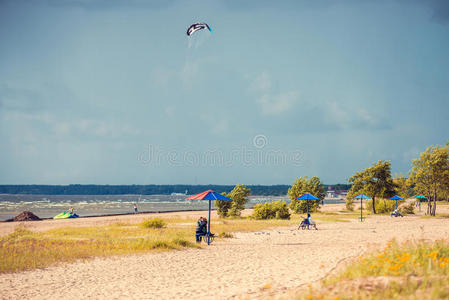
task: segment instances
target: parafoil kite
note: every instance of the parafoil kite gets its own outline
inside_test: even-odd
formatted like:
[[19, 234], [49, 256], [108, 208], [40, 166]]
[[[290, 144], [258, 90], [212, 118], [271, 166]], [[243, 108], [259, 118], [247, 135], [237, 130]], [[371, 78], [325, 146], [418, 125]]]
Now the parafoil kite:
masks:
[[195, 32], [199, 30], [201, 30], [207, 28], [211, 33], [212, 31], [212, 30], [208, 24], [204, 23], [195, 23], [191, 25], [190, 25], [188, 29], [187, 30], [187, 35], [189, 36], [193, 34]]

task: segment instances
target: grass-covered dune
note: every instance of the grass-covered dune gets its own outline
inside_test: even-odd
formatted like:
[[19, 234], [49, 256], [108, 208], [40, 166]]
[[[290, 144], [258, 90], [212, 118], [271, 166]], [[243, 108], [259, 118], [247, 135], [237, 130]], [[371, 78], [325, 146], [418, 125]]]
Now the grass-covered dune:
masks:
[[317, 289], [309, 286], [308, 291], [304, 291], [298, 294], [294, 299], [427, 299], [449, 299], [449, 240], [445, 239], [433, 242], [417, 241], [409, 241], [399, 244], [394, 240], [390, 241], [382, 251], [377, 252], [360, 257], [339, 273], [325, 279]]
[[[117, 255], [136, 254], [154, 251], [160, 251], [177, 250], [187, 248], [202, 248], [205, 244], [196, 244], [194, 236], [196, 219], [170, 218], [150, 218], [138, 224], [123, 223], [119, 222], [111, 225], [90, 227], [63, 227], [40, 232], [35, 232], [19, 227], [11, 234], [0, 238], [0, 273], [20, 271], [46, 267], [64, 262], [73, 262], [77, 260]], [[299, 224], [301, 217], [294, 214], [290, 220], [256, 220], [249, 218], [223, 219], [212, 220], [212, 231], [220, 237], [229, 237], [234, 232], [256, 231], [275, 227]], [[313, 215], [318, 222], [333, 222], [340, 221], [345, 222], [349, 218], [355, 218], [354, 214], [319, 213]], [[150, 224], [159, 224], [154, 227]]]

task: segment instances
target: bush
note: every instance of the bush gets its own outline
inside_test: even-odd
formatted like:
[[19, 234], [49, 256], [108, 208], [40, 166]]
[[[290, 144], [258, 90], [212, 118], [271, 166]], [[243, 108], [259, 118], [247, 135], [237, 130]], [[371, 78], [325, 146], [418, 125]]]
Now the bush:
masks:
[[233, 238], [233, 235], [230, 233], [224, 232], [226, 231], [221, 231], [218, 236], [221, 238]]
[[154, 219], [150, 219], [144, 220], [141, 224], [141, 226], [145, 228], [162, 228], [166, 227], [166, 225], [165, 221], [160, 218], [152, 218]]
[[173, 241], [175, 244], [183, 247], [194, 247], [193, 243], [182, 238], [175, 238]]
[[415, 203], [413, 202], [409, 202], [407, 203], [403, 203], [403, 204], [399, 206], [399, 211], [403, 213], [404, 214], [414, 214]]
[[286, 202], [282, 201], [276, 201], [274, 203], [276, 211], [276, 219], [290, 219], [290, 213], [287, 205]]
[[354, 199], [352, 198], [346, 198], [345, 205], [347, 210], [352, 211], [354, 211]]
[[290, 219], [290, 214], [287, 205], [285, 201], [277, 201], [273, 202], [269, 202], [262, 204], [256, 204], [254, 207], [254, 211], [252, 216], [256, 219]]
[[[376, 212], [379, 213], [390, 213], [394, 211], [396, 207], [396, 202], [395, 200], [383, 199], [376, 199], [375, 208], [376, 206]], [[372, 199], [369, 199], [366, 203], [366, 204], [365, 208], [370, 210], [371, 212], [372, 210]], [[398, 200], [398, 206], [399, 208], [400, 204], [405, 202], [405, 200]]]

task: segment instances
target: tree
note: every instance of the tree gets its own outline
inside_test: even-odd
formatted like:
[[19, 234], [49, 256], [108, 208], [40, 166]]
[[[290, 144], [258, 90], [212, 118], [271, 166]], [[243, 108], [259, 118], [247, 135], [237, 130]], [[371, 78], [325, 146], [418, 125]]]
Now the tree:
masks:
[[[217, 214], [221, 217], [223, 218], [228, 216], [228, 212], [231, 207], [232, 203], [232, 201], [225, 201], [217, 200], [213, 202], [217, 210]], [[222, 195], [226, 196], [226, 193], [224, 192], [223, 191]]]
[[305, 193], [310, 193], [320, 199], [318, 200], [309, 200], [309, 211], [316, 211], [319, 207], [320, 202], [324, 199], [325, 195], [325, 191], [324, 187], [319, 178], [315, 176], [309, 179], [305, 175], [304, 177], [300, 177], [296, 180], [288, 191], [288, 195], [291, 200], [290, 207], [295, 213], [302, 213], [306, 212], [307, 208], [307, 202], [303, 200], [295, 200], [300, 196]]
[[391, 171], [391, 163], [388, 161], [384, 161], [380, 160], [369, 167], [362, 171], [358, 172], [349, 179], [349, 182], [353, 183], [352, 187], [348, 193], [347, 197], [353, 197], [358, 194], [363, 193], [371, 197], [372, 197], [372, 210], [375, 215], [376, 211], [375, 203], [376, 197], [382, 197], [386, 198], [394, 195], [396, 186], [392, 180]]
[[411, 196], [410, 192], [410, 188], [411, 186], [410, 181], [406, 178], [405, 178], [403, 174], [399, 174], [393, 180], [393, 181], [396, 186], [396, 194], [405, 199]]
[[241, 211], [245, 208], [245, 204], [248, 202], [248, 198], [251, 194], [251, 190], [244, 185], [238, 184], [234, 188], [229, 194], [222, 193], [227, 197], [234, 201], [225, 201], [215, 200], [215, 207], [217, 207], [217, 211], [220, 217], [235, 216], [241, 216]]
[[436, 202], [439, 196], [447, 195], [446, 194], [449, 188], [449, 144], [447, 143], [444, 147], [438, 146], [431, 146], [426, 149], [426, 151], [421, 153], [419, 158], [412, 161], [412, 169], [410, 172], [410, 180], [415, 185], [414, 189], [416, 193], [424, 194], [428, 199], [427, 214], [435, 216], [436, 212]]

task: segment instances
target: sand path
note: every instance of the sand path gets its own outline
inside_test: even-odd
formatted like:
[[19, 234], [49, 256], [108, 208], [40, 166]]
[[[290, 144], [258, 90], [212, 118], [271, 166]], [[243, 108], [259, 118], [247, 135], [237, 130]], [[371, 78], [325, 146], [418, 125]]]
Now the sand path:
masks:
[[[93, 260], [21, 273], [0, 275], [0, 299], [46, 299], [60, 297], [88, 299], [100, 299], [104, 298], [117, 299], [199, 299], [255, 298], [272, 293], [281, 293], [291, 289], [320, 279], [333, 269], [343, 260], [358, 256], [371, 247], [383, 247], [389, 239], [395, 238], [399, 240], [425, 238], [432, 240], [449, 237], [449, 219], [422, 219], [417, 217], [391, 218], [384, 216], [375, 216], [362, 223], [356, 221], [319, 224], [319, 230], [302, 231], [292, 227], [252, 233], [237, 233], [235, 238], [216, 242], [204, 249], [195, 249]], [[270, 287], [267, 291], [263, 286]]]

